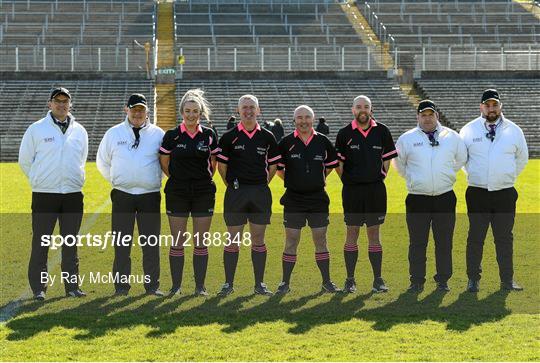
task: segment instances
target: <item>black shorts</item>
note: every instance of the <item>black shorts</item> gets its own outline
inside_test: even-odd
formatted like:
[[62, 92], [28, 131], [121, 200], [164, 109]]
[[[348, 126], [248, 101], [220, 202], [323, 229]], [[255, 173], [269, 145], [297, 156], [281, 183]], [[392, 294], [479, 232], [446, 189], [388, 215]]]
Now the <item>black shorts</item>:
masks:
[[343, 185], [342, 194], [342, 199], [344, 214], [344, 219], [347, 226], [361, 226], [365, 223], [367, 227], [383, 224], [385, 219], [387, 207], [387, 197], [385, 183], [381, 181], [380, 182], [365, 184]]
[[166, 198], [166, 209], [167, 215], [175, 217], [189, 217], [191, 213], [191, 217], [208, 217], [213, 215], [215, 203], [215, 197], [216, 189], [215, 184], [202, 185], [178, 185], [173, 188], [168, 188], [165, 194]]
[[270, 223], [272, 200], [271, 192], [267, 184], [261, 185], [240, 185], [238, 190], [231, 186], [226, 189], [224, 200], [224, 218], [227, 226], [238, 226], [246, 224], [248, 220], [253, 224], [266, 225]]
[[306, 225], [306, 220], [310, 228], [320, 228], [328, 226], [329, 222], [329, 206], [330, 200], [325, 190], [309, 193], [298, 193], [287, 189], [280, 202], [284, 207], [284, 224], [285, 228], [300, 229]]

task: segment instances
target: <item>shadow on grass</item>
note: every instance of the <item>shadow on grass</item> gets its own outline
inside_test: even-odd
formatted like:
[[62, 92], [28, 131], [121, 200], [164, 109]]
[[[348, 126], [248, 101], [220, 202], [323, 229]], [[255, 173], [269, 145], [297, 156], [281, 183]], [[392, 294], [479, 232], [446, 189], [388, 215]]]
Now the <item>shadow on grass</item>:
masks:
[[[256, 298], [252, 295], [225, 298], [209, 297], [196, 305], [180, 309], [186, 303], [193, 305], [194, 296], [185, 295], [179, 298], [163, 299], [142, 295], [130, 297], [105, 297], [88, 300], [81, 300], [82, 304], [75, 307], [55, 312], [27, 315], [36, 312], [43, 303], [30, 302], [20, 307], [16, 317], [5, 324], [11, 331], [6, 340], [27, 340], [40, 333], [59, 327], [84, 331], [73, 338], [80, 340], [93, 339], [119, 329], [128, 329], [143, 325], [152, 328], [147, 337], [158, 338], [175, 332], [179, 327], [201, 327], [213, 324], [219, 324], [223, 333], [232, 333], [241, 331], [255, 324], [280, 321], [290, 324], [289, 334], [303, 334], [318, 326], [332, 324], [354, 320], [371, 321], [373, 330], [386, 331], [399, 324], [415, 324], [430, 320], [445, 323], [448, 330], [465, 331], [473, 326], [500, 320], [512, 312], [505, 307], [506, 292], [496, 292], [479, 301], [476, 294], [464, 292], [451, 305], [440, 307], [444, 294], [436, 291], [419, 300], [417, 295], [404, 292], [395, 300], [383, 306], [364, 310], [366, 299], [370, 298], [371, 294], [359, 295], [352, 297], [342, 294], [331, 296], [327, 301], [313, 305], [308, 304], [321, 294], [306, 295], [294, 300], [283, 301], [281, 297], [275, 296], [255, 305], [251, 300]], [[128, 307], [142, 299], [150, 299], [135, 307]]]
[[386, 331], [399, 324], [414, 324], [426, 321], [434, 321], [446, 323], [448, 330], [465, 331], [475, 325], [480, 325], [487, 322], [499, 321], [512, 312], [505, 307], [508, 291], [497, 291], [479, 301], [477, 295], [463, 291], [454, 302], [448, 306], [440, 307], [445, 293], [435, 290], [423, 299], [419, 301], [417, 295], [406, 292], [402, 293], [396, 300], [382, 307], [358, 312], [354, 318], [366, 321], [374, 321], [372, 329]]

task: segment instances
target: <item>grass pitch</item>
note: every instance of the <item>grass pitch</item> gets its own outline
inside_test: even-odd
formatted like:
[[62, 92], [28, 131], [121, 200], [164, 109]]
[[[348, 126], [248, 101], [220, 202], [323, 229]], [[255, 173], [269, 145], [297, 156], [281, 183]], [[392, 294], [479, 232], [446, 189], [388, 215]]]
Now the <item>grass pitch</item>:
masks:
[[[253, 280], [248, 247], [241, 250], [234, 295], [219, 300], [214, 294], [223, 281], [222, 248], [211, 248], [207, 284], [211, 296], [206, 299], [190, 296], [193, 289], [191, 248], [186, 249], [183, 295], [170, 299], [146, 297], [142, 285], [134, 285], [129, 297], [112, 297], [113, 287], [107, 284], [86, 284], [82, 287], [89, 295], [83, 299], [63, 299], [63, 287], [57, 283], [49, 289], [45, 304], [31, 301], [26, 275], [30, 246], [30, 188], [18, 166], [12, 163], [0, 164], [1, 186], [0, 304], [1, 308], [0, 347], [2, 361], [43, 360], [117, 361], [128, 360], [168, 361], [175, 360], [213, 361], [307, 361], [398, 360], [431, 361], [487, 360], [491, 361], [540, 360], [539, 226], [540, 198], [540, 161], [531, 160], [518, 181], [518, 214], [514, 231], [516, 280], [526, 288], [524, 292], [507, 294], [499, 291], [497, 270], [492, 236], [488, 234], [485, 246], [481, 292], [476, 295], [463, 292], [466, 283], [464, 250], [468, 225], [464, 195], [466, 184], [461, 171], [456, 186], [459, 213], [454, 239], [454, 275], [450, 282], [452, 291], [446, 294], [437, 293], [429, 277], [434, 274], [433, 243], [429, 246], [426, 290], [418, 296], [408, 295], [407, 232], [404, 213], [405, 186], [403, 181], [392, 169], [387, 180], [389, 216], [382, 228], [382, 241], [384, 248], [383, 275], [391, 289], [387, 294], [369, 294], [372, 277], [368, 259], [365, 232], [361, 233], [357, 279], [359, 290], [355, 295], [322, 295], [309, 230], [304, 231], [291, 284], [292, 292], [283, 298], [268, 298], [251, 295]], [[85, 189], [85, 216], [81, 232], [102, 233], [110, 229], [110, 187], [98, 173], [94, 163], [88, 163]], [[345, 229], [341, 212], [341, 183], [334, 172], [328, 180], [332, 215], [328, 235], [333, 280], [341, 286], [345, 275], [342, 253]], [[284, 237], [279, 199], [283, 192], [282, 181], [276, 178], [271, 185], [274, 197], [273, 220], [267, 231], [268, 259], [265, 281], [274, 290], [281, 278], [281, 255]], [[111, 271], [113, 249], [80, 248], [81, 274]], [[222, 207], [224, 188], [216, 176], [218, 186], [217, 205], [212, 230], [223, 232]], [[167, 249], [162, 248], [161, 280], [164, 291], [170, 286]], [[49, 271], [59, 275], [59, 250], [49, 252]], [[133, 273], [142, 273], [140, 247], [132, 249]], [[167, 220], [163, 217], [162, 234], [169, 231]]]

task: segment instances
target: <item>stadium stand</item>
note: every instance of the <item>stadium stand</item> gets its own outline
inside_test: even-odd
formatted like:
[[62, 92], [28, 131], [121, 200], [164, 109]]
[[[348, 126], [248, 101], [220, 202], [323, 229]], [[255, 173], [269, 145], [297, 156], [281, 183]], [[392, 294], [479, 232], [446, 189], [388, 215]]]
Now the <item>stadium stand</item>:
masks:
[[417, 49], [423, 46], [437, 47], [460, 46], [481, 46], [490, 45], [505, 46], [538, 44], [539, 40], [540, 21], [531, 13], [514, 1], [443, 1], [439, 0], [419, 1], [398, 1], [377, 0], [357, 3], [359, 8], [380, 37], [388, 38], [390, 34], [394, 40], [392, 45], [401, 48]]
[[[150, 0], [101, 1], [97, 0], [85, 1], [68, 0], [54, 1], [43, 1], [1, 0], [0, 5], [0, 70], [37, 70], [42, 71], [71, 69], [73, 63], [76, 71], [111, 70], [119, 70], [144, 68], [145, 60], [143, 44], [152, 43], [154, 31], [154, 2]], [[135, 41], [141, 46], [136, 48]]]
[[[94, 160], [97, 147], [105, 130], [123, 119], [122, 106], [130, 92], [144, 92], [153, 106], [155, 90], [162, 86], [167, 92], [158, 93], [157, 109], [170, 112], [172, 123], [175, 113], [174, 105], [188, 88], [203, 87], [213, 105], [212, 120], [220, 133], [224, 131], [226, 120], [234, 113], [238, 97], [250, 91], [259, 97], [263, 114], [260, 121], [285, 120], [286, 131], [292, 131], [292, 110], [300, 104], [308, 104], [329, 121], [332, 140], [340, 127], [351, 119], [350, 104], [355, 95], [365, 94], [372, 98], [376, 119], [388, 125], [395, 137], [415, 125], [414, 97], [408, 98], [398, 84], [400, 72], [381, 73], [380, 77], [319, 79], [317, 71], [354, 71], [381, 70], [381, 63], [367, 52], [366, 34], [377, 34], [387, 50], [390, 33], [394, 39], [392, 46], [409, 49], [417, 53], [424, 46], [445, 48], [471, 45], [538, 46], [539, 19], [513, 1], [445, 1], [437, 0], [403, 1], [376, 0], [355, 2], [375, 32], [359, 35], [337, 1], [313, 0], [212, 0], [176, 1], [169, 11], [175, 19], [161, 24], [164, 34], [170, 32], [171, 50], [165, 57], [156, 56], [158, 68], [176, 68], [165, 83], [156, 68], [151, 80], [137, 80], [141, 75], [111, 77], [112, 73], [144, 69], [144, 49], [129, 67], [124, 67], [122, 53], [126, 48], [133, 49], [133, 41], [150, 42], [157, 37], [158, 10], [152, 0], [68, 0], [48, 1], [0, 0], [0, 68], [3, 72], [0, 89], [6, 96], [0, 101], [0, 118], [9, 125], [0, 129], [2, 148], [1, 161], [16, 161], [20, 139], [27, 126], [45, 114], [47, 96], [52, 86], [61, 84], [74, 92], [74, 115], [87, 128], [90, 138], [89, 160]], [[478, 98], [484, 88], [496, 86], [503, 94], [505, 115], [523, 127], [533, 155], [539, 155], [538, 123], [539, 85], [532, 72], [529, 80], [512, 78], [512, 74], [501, 72], [497, 80], [446, 79], [426, 79], [420, 71], [415, 85], [420, 97], [432, 97], [440, 106], [444, 120], [457, 129], [478, 114]], [[284, 71], [280, 76], [265, 77], [265, 72], [257, 73], [252, 79], [234, 80], [233, 63], [243, 70], [260, 72], [262, 55], [266, 55], [264, 71]], [[50, 70], [70, 72], [70, 49], [76, 58], [75, 72], [94, 72], [82, 80], [59, 81], [63, 78]], [[539, 54], [531, 53], [519, 64], [508, 61], [507, 69], [538, 70]], [[212, 49], [212, 71], [230, 73], [224, 77], [207, 76], [207, 49]], [[42, 81], [24, 80], [26, 70], [43, 71]], [[477, 60], [459, 62], [459, 69], [475, 72]], [[19, 47], [19, 72], [14, 72], [14, 58], [10, 50]], [[96, 48], [101, 48], [102, 71], [96, 72]], [[291, 72], [287, 72], [287, 49], [294, 49]], [[445, 62], [444, 54], [439, 58], [428, 59], [427, 65]], [[185, 65], [177, 66], [176, 57], [181, 51], [185, 58]], [[162, 47], [156, 53], [164, 55], [165, 37], [159, 34]], [[238, 59], [231, 57], [234, 47], [238, 47]], [[42, 66], [41, 57], [47, 58], [47, 67]], [[353, 47], [364, 48], [358, 53], [352, 52]], [[197, 71], [197, 77], [189, 76], [190, 71]], [[501, 62], [494, 57], [496, 67]], [[158, 63], [166, 57], [168, 63]]]
[[495, 88], [500, 92], [503, 105], [503, 112], [505, 116], [520, 126], [525, 134], [531, 156], [540, 156], [540, 92], [540, 79], [517, 79], [503, 78], [501, 79], [480, 80], [468, 79], [440, 79], [436, 80], [428, 79], [416, 80], [416, 86], [422, 95], [435, 101], [439, 108], [443, 117], [454, 128], [458, 130], [468, 122], [479, 116], [479, 109], [480, 97], [483, 91], [488, 88]]
[[415, 111], [401, 91], [398, 85], [391, 80], [370, 80], [255, 80], [235, 81], [213, 80], [186, 80], [177, 82], [177, 100], [179, 101], [186, 90], [193, 88], [201, 88], [206, 91], [214, 113], [211, 117], [220, 134], [225, 130], [226, 122], [230, 116], [235, 113], [238, 98], [244, 94], [251, 92], [259, 98], [260, 105], [262, 114], [258, 121], [272, 121], [276, 118], [282, 118], [286, 132], [293, 132], [292, 115], [294, 110], [298, 105], [305, 104], [310, 105], [316, 113], [316, 117], [325, 116], [331, 131], [330, 137], [333, 141], [338, 130], [352, 120], [351, 107], [353, 98], [361, 94], [368, 95], [371, 99], [374, 107], [376, 119], [388, 125], [395, 138], [415, 124]]
[[[250, 70], [261, 69], [260, 59], [265, 57], [264, 70], [288, 67], [295, 70], [304, 69], [310, 66], [312, 70], [327, 69], [340, 69], [343, 62], [348, 69], [360, 59], [372, 69], [380, 69], [377, 54], [364, 43], [337, 2], [303, 3], [299, 1], [286, 4], [271, 1], [263, 2], [238, 2], [234, 4], [200, 1], [202, 2], [175, 2], [175, 31], [177, 52], [185, 56], [186, 62], [184, 68], [188, 70], [202, 70], [206, 68], [216, 70], [231, 69], [237, 67], [242, 70]], [[316, 57], [318, 66], [313, 66]]]
[[56, 86], [62, 86], [69, 89], [73, 98], [73, 113], [77, 121], [86, 128], [89, 138], [89, 160], [95, 160], [97, 148], [106, 130], [124, 119], [123, 107], [129, 95], [133, 93], [143, 93], [147, 97], [150, 107], [150, 118], [153, 113], [154, 95], [153, 82], [144, 80], [105, 80], [83, 81], [22, 81], [2, 80], [0, 84], [0, 91], [4, 95], [0, 100], [0, 120], [8, 120], [7, 127], [0, 127], [0, 137], [2, 148], [0, 161], [17, 161], [19, 145], [26, 128], [32, 123], [44, 117], [47, 111], [47, 101], [51, 89]]
[[2, 0], [0, 4], [0, 18], [2, 22], [0, 37], [0, 44], [9, 45], [56, 46], [67, 46], [74, 47], [84, 45], [100, 46], [123, 45], [130, 45], [135, 39], [142, 43], [152, 41], [153, 25], [154, 2], [150, 0], [108, 1], [10, 1]]
[[175, 9], [177, 43], [183, 46], [188, 45], [206, 46], [225, 45], [311, 45], [315, 46], [328, 45], [340, 46], [350, 44], [359, 45], [361, 41], [337, 3], [305, 4], [274, 4], [270, 2], [266, 4], [213, 4], [209, 3], [198, 4], [177, 2]]

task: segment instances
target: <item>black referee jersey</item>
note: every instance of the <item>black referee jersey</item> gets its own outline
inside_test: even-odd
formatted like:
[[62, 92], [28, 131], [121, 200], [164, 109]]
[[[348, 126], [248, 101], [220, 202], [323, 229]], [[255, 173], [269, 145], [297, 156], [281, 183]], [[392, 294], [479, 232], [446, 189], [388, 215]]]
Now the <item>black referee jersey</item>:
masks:
[[278, 169], [285, 169], [285, 187], [289, 190], [297, 192], [316, 192], [324, 189], [326, 177], [326, 169], [337, 167], [339, 163], [337, 157], [335, 148], [326, 136], [313, 130], [311, 137], [304, 143], [296, 129], [294, 132], [284, 137], [279, 144], [279, 151], [281, 156], [281, 160], [278, 164]]
[[277, 143], [272, 133], [258, 125], [249, 133], [240, 122], [236, 127], [224, 133], [219, 142], [219, 151], [217, 155], [218, 161], [228, 165], [226, 179], [229, 184], [233, 183], [236, 179], [240, 184], [253, 185], [268, 184], [268, 166], [277, 164], [280, 159], [280, 156]]
[[169, 169], [170, 176], [166, 186], [166, 192], [175, 185], [185, 185], [190, 183], [211, 184], [213, 172], [210, 157], [219, 152], [217, 140], [214, 131], [210, 128], [199, 125], [195, 133], [191, 135], [183, 123], [178, 127], [170, 130], [165, 133], [159, 152], [161, 154], [170, 156]]
[[344, 163], [342, 177], [341, 177], [343, 184], [358, 184], [371, 183], [382, 181], [386, 176], [382, 162], [397, 157], [397, 152], [390, 132], [386, 125], [370, 119], [370, 127], [366, 130], [362, 130], [356, 120], [339, 130], [336, 140], [336, 147], [338, 158]]

